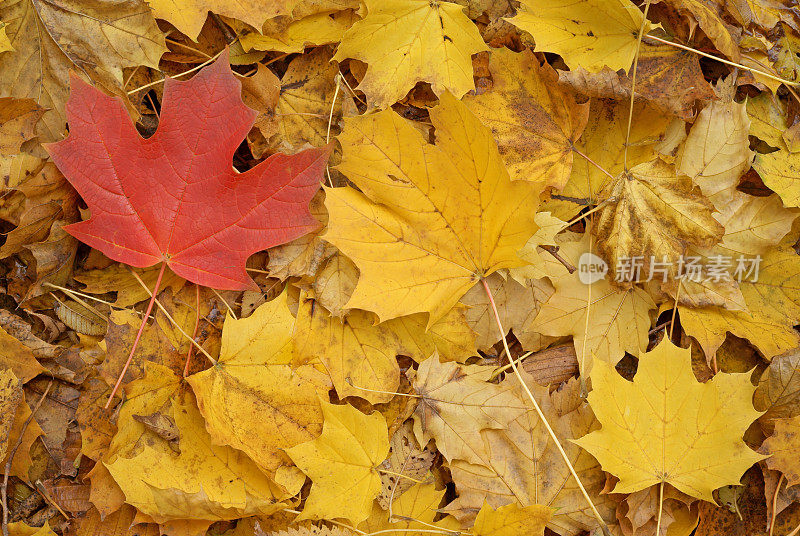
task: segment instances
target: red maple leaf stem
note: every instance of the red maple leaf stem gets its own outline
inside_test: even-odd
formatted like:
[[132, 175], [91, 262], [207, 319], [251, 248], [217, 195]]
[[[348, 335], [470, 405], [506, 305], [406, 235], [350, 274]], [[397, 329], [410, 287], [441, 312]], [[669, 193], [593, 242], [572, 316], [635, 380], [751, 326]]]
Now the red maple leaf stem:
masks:
[[148, 306], [144, 315], [129, 355], [119, 376], [104, 407], [108, 409], [114, 397], [122, 382], [124, 376], [131, 362], [137, 348], [146, 323], [152, 311], [167, 264], [163, 262], [156, 280]]

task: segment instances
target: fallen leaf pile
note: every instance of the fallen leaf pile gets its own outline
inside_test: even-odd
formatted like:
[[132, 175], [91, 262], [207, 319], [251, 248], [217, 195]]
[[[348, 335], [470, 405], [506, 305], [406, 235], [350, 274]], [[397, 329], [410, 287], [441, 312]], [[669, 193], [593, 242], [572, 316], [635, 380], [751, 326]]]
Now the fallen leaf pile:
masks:
[[794, 0], [8, 0], [0, 2], [0, 439], [2, 536], [720, 536], [797, 536], [800, 531], [800, 6]]

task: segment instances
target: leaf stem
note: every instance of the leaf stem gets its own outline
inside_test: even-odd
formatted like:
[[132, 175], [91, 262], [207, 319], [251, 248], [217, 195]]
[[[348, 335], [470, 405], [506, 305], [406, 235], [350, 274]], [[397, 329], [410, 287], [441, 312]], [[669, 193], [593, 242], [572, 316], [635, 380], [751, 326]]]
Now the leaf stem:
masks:
[[[224, 49], [206, 61], [189, 70], [177, 74], [171, 77], [176, 79], [185, 75], [190, 74], [199, 70], [208, 65], [217, 59], [226, 49]], [[157, 85], [163, 82], [167, 78], [166, 75], [163, 79], [157, 80], [136, 88], [127, 92], [128, 95], [131, 95], [137, 92]]]
[[727, 65], [755, 73], [765, 77], [782, 83], [788, 86], [798, 86], [800, 83], [795, 81], [791, 81], [771, 74], [761, 70], [757, 69], [703, 52], [694, 48], [671, 41], [663, 39], [654, 35], [648, 34], [646, 37], [660, 43], [678, 48], [714, 60], [718, 61]]
[[769, 526], [768, 536], [773, 536], [774, 529], [775, 523], [777, 516], [777, 503], [780, 489], [782, 484], [785, 479], [785, 475], [781, 474], [774, 493], [772, 501], [772, 509], [770, 517]]
[[658, 512], [656, 529], [655, 536], [659, 536], [660, 532], [661, 523], [663, 510], [664, 490], [664, 482], [663, 479], [660, 483], [659, 496], [659, 507]]
[[599, 164], [592, 159], [587, 155], [578, 149], [572, 144], [571, 148], [573, 152], [574, 152], [586, 160], [586, 161], [594, 166], [612, 180], [615, 180], [615, 177], [608, 171]]
[[424, 481], [419, 480], [403, 474], [385, 469], [377, 468], [376, 470], [380, 473], [386, 474], [388, 475], [400, 477], [411, 481], [418, 484], [424, 483]]
[[624, 170], [628, 172], [628, 148], [632, 123], [635, 97], [635, 89], [641, 45], [647, 21], [647, 17], [652, 0], [647, 0], [643, 14], [643, 18], [638, 35], [631, 80], [630, 99], [628, 119], [623, 158]]
[[[210, 362], [214, 365], [218, 362], [198, 343], [194, 339], [193, 337], [189, 336], [175, 320], [156, 297], [155, 303], [171, 323], [183, 336], [189, 340], [192, 345], [204, 355], [205, 355]], [[139, 276], [135, 271], [130, 270], [132, 274], [143, 288], [152, 296], [153, 295]]]
[[517, 378], [533, 406], [538, 416], [558, 450], [591, 510], [594, 516], [598, 522], [605, 536], [611, 536], [608, 526], [599, 513], [588, 493], [582, 483], [554, 431], [550, 425], [530, 389], [525, 382], [520, 373], [516, 365], [515, 360], [511, 359], [511, 355], [506, 336], [493, 295], [484, 277], [480, 279], [486, 292], [499, 330], [501, 335], [504, 348], [510, 360], [510, 364]]
[[116, 382], [104, 407], [108, 409], [114, 397], [122, 382], [124, 376], [128, 369], [140, 340], [142, 334], [153, 307], [159, 287], [162, 281], [166, 266], [166, 263], [162, 263], [161, 267], [154, 286], [148, 306], [140, 324], [140, 326], [128, 357]]

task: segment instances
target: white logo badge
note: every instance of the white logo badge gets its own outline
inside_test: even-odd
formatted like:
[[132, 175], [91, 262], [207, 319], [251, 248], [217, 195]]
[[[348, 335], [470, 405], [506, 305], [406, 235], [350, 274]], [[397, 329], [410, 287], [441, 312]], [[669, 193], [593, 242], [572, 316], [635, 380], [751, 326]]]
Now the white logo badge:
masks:
[[579, 280], [584, 284], [589, 285], [599, 280], [603, 279], [608, 271], [608, 265], [604, 260], [596, 255], [587, 252], [582, 254], [580, 258], [579, 258], [578, 269]]

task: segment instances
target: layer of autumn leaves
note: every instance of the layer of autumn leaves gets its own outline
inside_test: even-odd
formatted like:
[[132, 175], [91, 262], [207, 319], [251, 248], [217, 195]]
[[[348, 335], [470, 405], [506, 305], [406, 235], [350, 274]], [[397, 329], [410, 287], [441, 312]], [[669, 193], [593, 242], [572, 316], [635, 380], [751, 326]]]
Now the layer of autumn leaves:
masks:
[[[795, 535], [800, 527], [800, 394], [800, 259], [796, 252], [800, 198], [799, 8], [788, 0], [521, 0], [429, 0], [11, 1], [0, 2], [0, 153], [3, 291], [0, 313], [0, 450], [6, 475], [3, 530], [12, 535], [351, 536], [355, 534], [582, 535]], [[758, 278], [679, 279], [680, 258], [761, 257]], [[614, 282], [614, 266], [635, 255], [672, 265], [666, 281]], [[612, 266], [606, 277], [585, 285], [574, 269], [588, 252]], [[154, 287], [159, 298], [129, 366], [124, 367]], [[104, 407], [119, 377], [123, 389]]]

